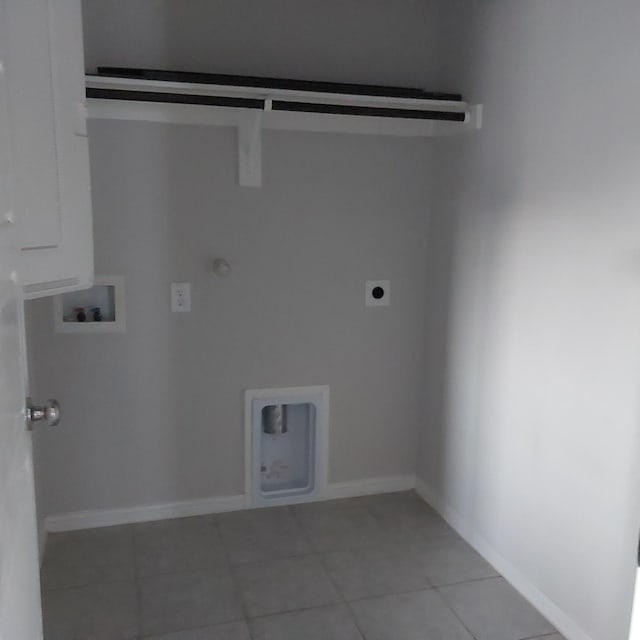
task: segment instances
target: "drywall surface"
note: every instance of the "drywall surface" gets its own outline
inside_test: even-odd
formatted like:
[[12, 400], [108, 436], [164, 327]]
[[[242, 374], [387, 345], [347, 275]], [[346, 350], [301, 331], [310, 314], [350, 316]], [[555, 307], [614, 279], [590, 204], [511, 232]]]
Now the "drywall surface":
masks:
[[[438, 142], [430, 265], [438, 286], [429, 288], [428, 309], [448, 307], [448, 311], [430, 312], [429, 342], [427, 373], [428, 420], [421, 447], [419, 476], [451, 512], [562, 612], [566, 635], [572, 639], [626, 640], [637, 540], [639, 427], [640, 301], [640, 129], [637, 125], [640, 5], [632, 0], [498, 1], [448, 3], [443, 15], [442, 89], [454, 86], [485, 106], [484, 130], [470, 137]], [[444, 369], [447, 381], [439, 388], [432, 385]]]
[[[244, 491], [243, 394], [245, 389], [329, 384], [331, 391], [330, 482], [414, 474], [418, 427], [421, 420], [421, 348], [429, 187], [431, 148], [426, 140], [266, 131], [263, 140], [264, 186], [258, 190], [237, 186], [237, 143], [234, 129], [91, 120], [90, 133], [97, 274], [125, 277], [127, 317], [125, 334], [54, 334], [51, 299], [27, 304], [33, 383], [39, 392], [59, 399], [64, 412], [60, 428], [38, 431], [41, 499], [45, 514], [144, 505], [213, 496], [241, 495]], [[390, 279], [393, 294], [391, 307], [365, 307], [365, 280]], [[170, 282], [191, 282], [192, 313], [170, 313]], [[215, 257], [225, 257], [232, 265], [231, 275], [221, 279], [210, 270]]]
[[434, 67], [435, 19], [436, 2], [432, 0], [306, 0], [226, 0], [138, 0], [131, 2], [116, 0], [83, 0], [85, 31], [85, 60], [89, 70], [101, 65], [130, 66], [333, 81], [430, 86]]

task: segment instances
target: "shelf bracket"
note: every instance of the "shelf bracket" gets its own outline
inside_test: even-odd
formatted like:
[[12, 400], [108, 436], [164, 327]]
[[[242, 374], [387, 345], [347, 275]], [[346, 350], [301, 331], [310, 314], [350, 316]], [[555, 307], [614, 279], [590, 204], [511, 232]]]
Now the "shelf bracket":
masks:
[[481, 104], [470, 105], [469, 112], [469, 129], [476, 130], [481, 129], [483, 124], [483, 105]]
[[238, 126], [238, 160], [239, 182], [240, 186], [256, 187], [260, 187], [262, 183], [262, 154], [261, 150], [262, 128], [262, 111], [256, 111], [251, 113], [243, 114]]

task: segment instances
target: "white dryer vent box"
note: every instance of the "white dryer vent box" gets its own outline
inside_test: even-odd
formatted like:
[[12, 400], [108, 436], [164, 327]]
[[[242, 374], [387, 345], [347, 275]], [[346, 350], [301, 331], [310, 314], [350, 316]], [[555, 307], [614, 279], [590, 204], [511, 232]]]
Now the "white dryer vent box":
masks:
[[391, 298], [390, 280], [371, 280], [365, 282], [365, 303], [367, 307], [380, 306], [390, 306]]

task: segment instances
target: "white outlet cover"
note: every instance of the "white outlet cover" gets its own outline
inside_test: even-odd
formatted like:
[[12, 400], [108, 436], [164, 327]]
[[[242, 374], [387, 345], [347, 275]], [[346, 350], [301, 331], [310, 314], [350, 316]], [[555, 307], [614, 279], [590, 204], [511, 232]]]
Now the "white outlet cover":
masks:
[[191, 288], [190, 283], [187, 282], [171, 283], [171, 308], [172, 312], [191, 312]]
[[391, 301], [391, 295], [390, 280], [371, 280], [365, 282], [365, 305], [369, 307], [376, 306], [389, 306]]

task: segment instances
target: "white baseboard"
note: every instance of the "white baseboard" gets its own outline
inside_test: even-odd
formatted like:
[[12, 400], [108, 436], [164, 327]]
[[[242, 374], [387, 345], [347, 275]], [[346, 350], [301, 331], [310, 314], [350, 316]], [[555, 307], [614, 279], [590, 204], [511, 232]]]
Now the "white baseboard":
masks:
[[244, 495], [233, 495], [166, 503], [113, 509], [81, 511], [64, 514], [47, 516], [45, 520], [45, 529], [49, 532], [57, 532], [142, 522], [201, 515], [244, 509], [246, 505], [246, 499]]
[[446, 504], [434, 490], [418, 478], [416, 482], [416, 492], [445, 519], [460, 536], [464, 539], [481, 555], [527, 600], [544, 616], [569, 640], [594, 640], [581, 627], [545, 595], [517, 568], [506, 559], [480, 534], [463, 518]]
[[414, 489], [416, 485], [416, 478], [413, 474], [404, 476], [395, 476], [379, 478], [371, 478], [360, 480], [335, 483], [330, 483], [327, 488], [327, 492], [326, 499], [332, 499], [353, 497], [383, 493], [387, 493]]
[[[249, 503], [245, 495], [232, 495], [149, 505], [111, 509], [81, 511], [47, 516], [44, 521], [45, 532], [59, 532], [90, 528], [145, 522], [166, 519], [210, 514], [245, 509]], [[330, 499], [352, 497], [414, 489], [416, 480], [414, 475], [374, 478], [346, 482], [332, 483], [327, 486], [326, 494], [322, 499]]]

